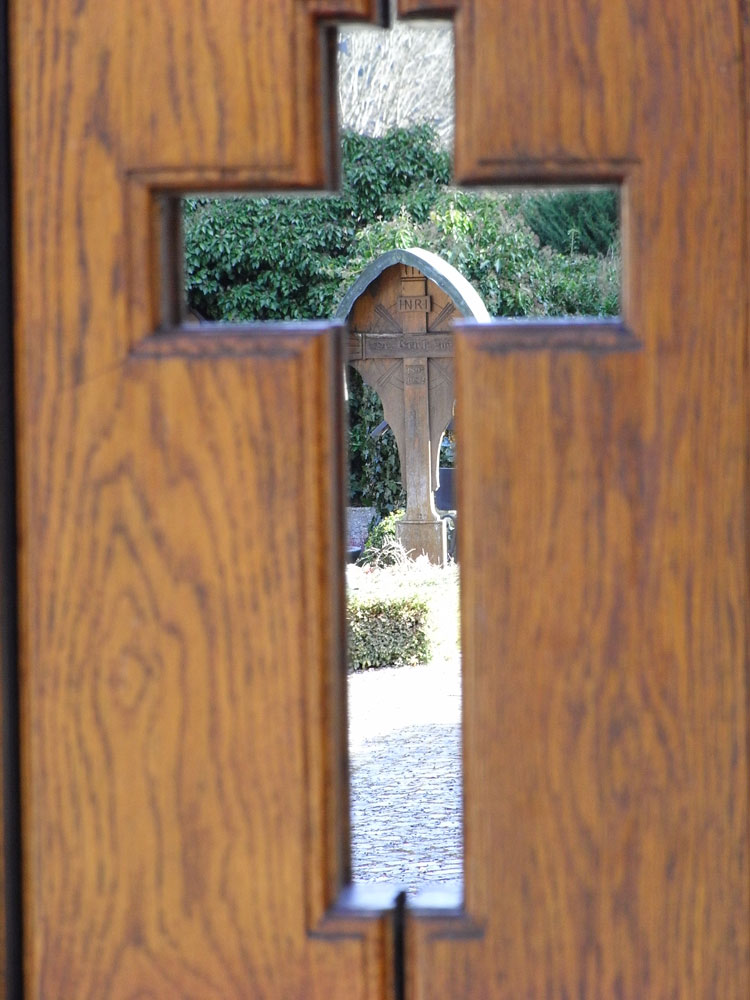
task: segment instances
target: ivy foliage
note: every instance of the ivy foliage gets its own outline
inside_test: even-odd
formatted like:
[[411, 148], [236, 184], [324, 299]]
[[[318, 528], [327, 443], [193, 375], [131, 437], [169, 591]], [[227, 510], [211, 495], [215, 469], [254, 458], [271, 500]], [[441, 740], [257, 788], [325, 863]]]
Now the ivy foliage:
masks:
[[220, 198], [189, 198], [184, 201], [185, 259], [188, 304], [209, 320], [236, 322], [323, 318], [333, 314], [346, 286], [366, 263], [357, 236], [374, 221], [398, 215], [407, 199], [416, 219], [426, 219], [438, 194], [449, 181], [451, 169], [449, 154], [439, 148], [429, 125], [409, 130], [395, 130], [378, 139], [346, 132], [342, 140], [342, 190], [340, 196]]
[[[219, 198], [188, 198], [184, 204], [186, 288], [190, 307], [209, 320], [234, 322], [313, 319], [332, 316], [344, 294], [368, 263], [390, 249], [416, 247], [431, 250], [452, 263], [476, 288], [492, 315], [515, 316], [614, 315], [619, 309], [619, 255], [616, 196], [613, 192], [569, 191], [533, 194], [458, 190], [450, 187], [451, 162], [429, 125], [395, 130], [376, 138], [347, 133], [342, 136], [342, 188], [340, 196]], [[350, 368], [350, 503], [376, 506], [381, 515], [404, 505], [397, 448], [390, 431], [375, 441], [369, 434], [384, 418], [378, 396]]]
[[399, 453], [392, 430], [388, 428], [382, 435], [373, 438], [372, 433], [383, 421], [383, 408], [377, 393], [365, 384], [356, 370], [350, 367], [347, 372], [349, 400], [349, 494], [351, 502], [367, 506], [374, 506], [380, 516], [405, 506], [406, 498], [402, 483]]

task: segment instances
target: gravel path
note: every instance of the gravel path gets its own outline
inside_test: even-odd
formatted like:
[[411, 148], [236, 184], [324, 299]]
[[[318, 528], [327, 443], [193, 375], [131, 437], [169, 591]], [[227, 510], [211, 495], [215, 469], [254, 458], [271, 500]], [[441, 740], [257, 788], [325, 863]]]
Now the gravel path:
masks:
[[349, 736], [351, 769], [353, 878], [357, 881], [370, 882], [387, 881], [401, 884], [410, 890], [434, 884], [456, 884], [462, 877], [460, 733], [460, 663], [441, 661], [423, 666], [381, 669], [349, 675]]

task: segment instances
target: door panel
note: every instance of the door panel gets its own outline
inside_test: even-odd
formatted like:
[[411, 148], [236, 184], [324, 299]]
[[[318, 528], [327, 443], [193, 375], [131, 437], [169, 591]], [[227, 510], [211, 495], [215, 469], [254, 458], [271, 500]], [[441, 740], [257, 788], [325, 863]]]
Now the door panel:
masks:
[[339, 488], [309, 474], [336, 465], [341, 453], [338, 386], [330, 376], [340, 331], [267, 331], [230, 338], [217, 333], [204, 353], [199, 338], [166, 337], [153, 346], [147, 342], [124, 365], [65, 394], [57, 413], [58, 433], [75, 426], [45, 522], [33, 521], [38, 567], [26, 597], [38, 615], [28, 635], [25, 680], [28, 758], [26, 762], [27, 970], [30, 996], [223, 998], [252, 996], [381, 997], [386, 985], [385, 928], [375, 913], [366, 921], [325, 916], [344, 874], [324, 838], [345, 829], [345, 790], [332, 772], [333, 747], [327, 744], [317, 718], [341, 647], [326, 600], [332, 591], [330, 564], [341, 545]]
[[341, 893], [348, 867], [341, 575], [343, 563], [341, 329], [326, 323], [299, 328], [183, 333], [167, 329], [159, 306], [164, 282], [160, 221], [164, 190], [248, 185], [325, 186], [332, 178], [325, 81], [330, 53], [319, 21], [332, 13], [375, 18], [377, 4], [348, 4], [131, 5], [17, 4], [11, 10], [14, 47], [17, 321], [21, 565], [25, 919], [25, 995], [38, 998], [307, 997], [376, 1000], [393, 992], [389, 899], [364, 900]]
[[[26, 994], [34, 998], [385, 997], [395, 994], [401, 957], [387, 889], [379, 898], [347, 891], [347, 811], [342, 656], [341, 330], [327, 324], [268, 330], [178, 330], [161, 306], [173, 277], [163, 245], [165, 196], [195, 189], [324, 188], [334, 182], [328, 18], [381, 19], [383, 4], [362, 0], [99, 5], [12, 0], [19, 480], [23, 804]], [[746, 209], [740, 6], [728, 0], [610, 0], [400, 0], [404, 15], [454, 16], [457, 46], [457, 177], [464, 182], [607, 180], [622, 184], [624, 290], [622, 323], [461, 326], [457, 333], [464, 671], [465, 905], [461, 913], [407, 910], [405, 978], [415, 1000], [562, 997], [745, 997], [750, 990], [750, 907], [747, 857], [746, 496]]]
[[[743, 149], [738, 7], [726, 2], [669, 3], [658, 8], [631, 1], [494, 3], [462, 2], [457, 15], [457, 174], [462, 181], [619, 180], [623, 186], [624, 324], [641, 347], [637, 353], [603, 350], [594, 330], [501, 326], [457, 331], [457, 358], [465, 704], [466, 916], [457, 920], [414, 914], [408, 967], [415, 997], [744, 997], [750, 988], [747, 838], [746, 511], [745, 292], [743, 285]], [[482, 942], [465, 943], [473, 925]]]
[[[747, 991], [746, 764], [740, 748], [746, 730], [742, 612], [744, 577], [736, 552], [742, 546], [743, 462], [730, 440], [741, 425], [741, 396], [720, 399], [710, 383], [741, 377], [741, 359], [728, 350], [707, 370], [701, 409], [668, 435], [647, 436], [640, 419], [647, 392], [646, 352], [605, 352], [581, 339], [567, 350], [508, 346], [512, 331], [477, 329], [458, 334], [457, 369], [462, 470], [461, 481], [465, 762], [466, 916], [441, 921], [432, 913], [414, 915], [409, 955], [414, 998], [499, 996], [743, 997]], [[458, 939], [472, 923], [480, 929], [479, 942]], [[711, 503], [702, 484], [720, 484]], [[713, 398], [714, 419], [702, 417]]]
[[[336, 163], [334, 61], [333, 37], [319, 26], [335, 17], [380, 23], [385, 17], [383, 0], [275, 0], [274, 4], [228, 0], [218, 4], [185, 4], [175, 0], [114, 4], [127, 39], [135, 40], [124, 55], [125, 103], [124, 156], [128, 169], [169, 169], [189, 172], [200, 166], [242, 176], [240, 183], [272, 184], [278, 187], [327, 187], [334, 178], [330, 165]], [[96, 11], [91, 17], [106, 25], [113, 17]], [[113, 35], [112, 48], [121, 49]]]

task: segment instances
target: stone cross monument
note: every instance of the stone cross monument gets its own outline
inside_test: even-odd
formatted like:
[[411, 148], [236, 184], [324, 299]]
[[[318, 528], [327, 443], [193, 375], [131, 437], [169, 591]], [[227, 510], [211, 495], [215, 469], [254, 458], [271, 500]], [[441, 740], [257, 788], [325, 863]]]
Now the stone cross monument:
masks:
[[350, 319], [349, 361], [381, 398], [385, 418], [395, 434], [407, 499], [405, 516], [397, 525], [398, 538], [413, 557], [425, 553], [432, 562], [443, 565], [446, 561], [446, 529], [434, 506], [434, 492], [438, 485], [440, 440], [453, 414], [454, 397], [452, 316], [461, 316], [485, 320], [490, 318], [476, 291], [450, 264], [424, 250], [394, 250], [382, 256], [366, 269], [343, 300], [336, 316]]

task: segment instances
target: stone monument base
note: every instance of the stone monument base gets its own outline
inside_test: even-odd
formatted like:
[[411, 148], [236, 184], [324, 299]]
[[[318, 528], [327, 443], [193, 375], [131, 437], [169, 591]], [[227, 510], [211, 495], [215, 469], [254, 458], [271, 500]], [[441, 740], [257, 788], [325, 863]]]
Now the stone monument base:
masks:
[[425, 522], [409, 521], [402, 519], [396, 523], [397, 538], [412, 559], [416, 558], [423, 554], [427, 555], [429, 561], [437, 565], [444, 566], [447, 562], [447, 530], [445, 522], [441, 519], [433, 522]]

